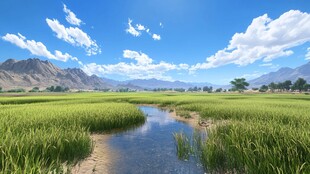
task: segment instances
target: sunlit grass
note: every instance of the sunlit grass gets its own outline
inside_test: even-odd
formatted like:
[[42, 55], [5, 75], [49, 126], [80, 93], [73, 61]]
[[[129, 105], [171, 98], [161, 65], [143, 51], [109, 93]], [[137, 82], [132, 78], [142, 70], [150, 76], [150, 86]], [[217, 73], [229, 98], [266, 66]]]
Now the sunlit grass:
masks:
[[133, 105], [126, 103], [92, 103], [88, 102], [84, 103], [78, 99], [75, 103], [71, 100], [68, 102], [58, 102], [53, 99], [40, 103], [28, 104], [34, 101], [30, 100], [15, 98], [23, 103], [17, 102], [19, 104], [7, 104], [1, 106], [0, 115], [0, 173], [45, 173], [53, 171], [56, 173], [64, 173], [63, 163], [67, 163], [68, 165], [73, 164], [77, 161], [86, 157], [91, 153], [93, 147], [93, 143], [90, 137], [90, 133], [95, 132], [104, 132], [116, 129], [122, 129], [136, 124], [143, 123], [145, 119], [141, 111]]
[[177, 151], [177, 155], [180, 160], [188, 160], [191, 153], [191, 147], [190, 140], [187, 135], [186, 135], [182, 132], [178, 132], [180, 133], [173, 133], [174, 138], [175, 142], [176, 149]]
[[[310, 96], [301, 94], [294, 95], [290, 94], [216, 94], [194, 93], [82, 93], [54, 96], [28, 96], [14, 97], [6, 96], [0, 97], [0, 123], [1, 157], [0, 170], [4, 173], [12, 173], [9, 171], [49, 171], [53, 170], [62, 171], [59, 164], [66, 161], [71, 162], [85, 157], [91, 152], [92, 144], [89, 134], [93, 132], [99, 132], [128, 126], [134, 124], [143, 122], [144, 118], [141, 113], [135, 106], [127, 103], [138, 104], [155, 104], [168, 107], [179, 113], [188, 113], [192, 111], [199, 113], [202, 119], [211, 119], [217, 126], [212, 126], [208, 131], [208, 137], [200, 145], [199, 153], [201, 161], [207, 170], [211, 172], [266, 173], [310, 173]], [[175, 134], [176, 139], [185, 145], [186, 139], [179, 134]], [[36, 147], [37, 151], [31, 148]], [[56, 152], [54, 156], [50, 154]], [[27, 161], [22, 159], [27, 157]]]

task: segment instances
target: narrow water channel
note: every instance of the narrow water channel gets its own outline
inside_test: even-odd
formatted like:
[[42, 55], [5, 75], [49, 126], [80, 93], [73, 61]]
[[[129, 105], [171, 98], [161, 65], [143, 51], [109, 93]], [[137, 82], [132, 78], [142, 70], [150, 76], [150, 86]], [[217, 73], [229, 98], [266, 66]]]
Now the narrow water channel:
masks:
[[147, 106], [140, 106], [139, 108], [143, 111], [147, 119], [145, 124], [135, 129], [120, 133], [113, 134], [109, 140], [108, 144], [113, 150], [117, 152], [118, 156], [111, 169], [111, 173], [123, 174], [138, 173], [144, 174], [157, 173], [161, 174], [168, 173], [174, 173], [195, 174], [204, 173], [202, 166], [194, 158], [187, 161], [182, 161], [177, 158], [173, 135], [173, 133], [182, 131], [188, 135], [192, 135], [194, 129], [188, 125], [182, 122], [180, 122], [170, 117], [168, 112], [160, 110], [159, 108]]

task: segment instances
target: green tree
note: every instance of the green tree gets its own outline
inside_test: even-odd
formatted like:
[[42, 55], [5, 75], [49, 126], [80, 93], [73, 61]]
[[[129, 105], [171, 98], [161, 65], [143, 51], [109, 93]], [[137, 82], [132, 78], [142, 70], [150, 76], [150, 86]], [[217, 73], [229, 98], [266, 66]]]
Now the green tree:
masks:
[[181, 92], [185, 92], [185, 89], [183, 88], [174, 88], [174, 91]]
[[40, 92], [39, 87], [35, 87], [28, 92], [39, 92], [39, 90]]
[[63, 92], [63, 88], [60, 86], [56, 86], [54, 90], [54, 92]]
[[266, 92], [268, 90], [268, 86], [266, 85], [262, 85], [259, 90], [259, 92]]
[[242, 92], [248, 88], [245, 87], [249, 86], [249, 83], [245, 81], [247, 80], [244, 78], [235, 78], [234, 80], [230, 82], [233, 86], [232, 89], [232, 91], [237, 91]]
[[284, 83], [280, 82], [277, 84], [276, 85], [277, 88], [281, 93], [284, 89]]
[[47, 87], [46, 90], [52, 92], [54, 92], [55, 88], [54, 86], [50, 86], [52, 87]]
[[306, 84], [307, 84], [306, 80], [305, 80], [302, 78], [298, 78], [298, 81], [297, 79], [295, 83], [294, 83], [292, 87], [294, 90], [298, 90], [300, 92], [304, 90], [305, 90]]
[[2, 87], [0, 87], [0, 92], [2, 92]]
[[212, 86], [208, 87], [209, 86], [204, 86], [202, 90], [205, 92], [212, 93], [213, 89], [213, 87]]
[[282, 83], [283, 84], [283, 88], [287, 91], [291, 89], [292, 84], [291, 80], [287, 80]]
[[273, 92], [277, 89], [277, 84], [276, 84], [273, 82], [271, 82], [268, 86], [272, 93]]
[[304, 84], [304, 89], [305, 91], [309, 91], [310, 87], [310, 84]]
[[215, 92], [222, 92], [223, 89], [222, 88], [218, 88], [218, 90], [217, 88]]
[[256, 91], [260, 89], [255, 87], [251, 89], [254, 91]]

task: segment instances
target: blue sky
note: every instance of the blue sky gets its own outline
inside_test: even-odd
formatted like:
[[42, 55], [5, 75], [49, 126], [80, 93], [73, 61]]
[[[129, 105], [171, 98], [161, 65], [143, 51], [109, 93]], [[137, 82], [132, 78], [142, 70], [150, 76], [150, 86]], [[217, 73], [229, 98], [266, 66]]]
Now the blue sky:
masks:
[[306, 0], [253, 0], [249, 1], [239, 0], [171, 0], [167, 1], [157, 0], [112, 0], [75, 1], [5, 0], [1, 0], [0, 5], [0, 63], [11, 57], [19, 60], [35, 57], [45, 60], [49, 60], [61, 68], [74, 67], [82, 68], [86, 73], [119, 80], [154, 78], [169, 80], [178, 80], [190, 82], [210, 82], [214, 84], [228, 84], [234, 77], [244, 77], [249, 80], [266, 73], [274, 71], [282, 67], [290, 67], [294, 68], [308, 62], [310, 58], [310, 3]]

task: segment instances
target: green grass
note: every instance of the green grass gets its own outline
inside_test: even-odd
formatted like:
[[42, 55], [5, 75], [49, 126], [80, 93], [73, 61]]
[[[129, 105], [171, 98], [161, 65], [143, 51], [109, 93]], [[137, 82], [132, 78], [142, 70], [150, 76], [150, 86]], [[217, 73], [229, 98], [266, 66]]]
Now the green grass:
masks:
[[173, 133], [174, 138], [175, 142], [176, 149], [177, 151], [177, 155], [180, 160], [188, 160], [190, 156], [191, 152], [191, 145], [190, 140], [187, 135], [186, 135], [182, 132], [178, 133]]
[[116, 129], [121, 129], [135, 125], [144, 122], [144, 117], [141, 111], [137, 109], [134, 105], [126, 103], [113, 103], [97, 102], [93, 103], [88, 101], [84, 102], [77, 97], [75, 102], [72, 98], [69, 102], [60, 100], [55, 102], [54, 96], [50, 98], [46, 97], [46, 101], [33, 103], [35, 97], [23, 97], [19, 98], [15, 98], [17, 104], [7, 104], [11, 99], [6, 100], [2, 98], [1, 102], [6, 103], [0, 107], [0, 173], [45, 173], [53, 171], [56, 173], [63, 173], [63, 163], [70, 165], [77, 161], [86, 157], [91, 153], [93, 147], [93, 143], [90, 137], [90, 133], [97, 132], [105, 132]]
[[133, 104], [156, 104], [174, 109], [185, 116], [192, 111], [197, 112], [204, 119], [212, 120], [216, 125], [208, 129], [208, 138], [200, 145], [199, 156], [204, 166], [209, 172], [262, 173], [310, 173], [310, 96], [301, 94], [216, 94], [194, 93], [81, 93], [79, 94], [69, 94], [54, 96], [8, 96], [0, 97], [0, 138], [1, 142], [0, 149], [0, 172], [7, 173], [22, 171], [28, 173], [40, 171], [42, 172], [56, 170], [61, 171], [61, 164], [66, 161], [71, 162], [85, 157], [91, 152], [92, 144], [90, 137], [91, 132], [106, 131], [133, 125], [144, 121], [142, 114]]

